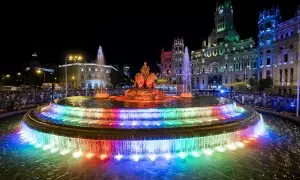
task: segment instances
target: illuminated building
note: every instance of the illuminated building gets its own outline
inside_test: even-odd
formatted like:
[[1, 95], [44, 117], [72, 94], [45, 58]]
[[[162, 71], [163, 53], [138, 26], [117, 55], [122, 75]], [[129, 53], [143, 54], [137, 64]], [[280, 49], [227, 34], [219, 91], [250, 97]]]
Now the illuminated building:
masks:
[[[71, 56], [68, 57], [68, 61], [63, 65], [59, 65], [60, 73], [60, 84], [64, 87], [66, 83], [68, 87], [68, 88], [77, 89], [85, 88], [90, 89], [99, 89], [100, 87], [104, 87], [111, 86], [109, 74], [111, 73], [112, 69], [117, 71], [118, 70], [109, 65], [105, 65], [104, 58], [101, 46], [100, 46], [98, 50], [97, 58], [94, 63], [83, 63], [79, 62], [83, 59], [81, 56], [76, 56], [81, 58], [80, 59], [75, 57], [75, 62], [73, 57]], [[72, 63], [68, 63], [68, 62], [73, 61]]]
[[253, 78], [257, 78], [256, 69], [257, 49], [254, 48], [255, 43], [252, 38], [241, 40], [234, 28], [233, 17], [233, 10], [231, 2], [227, 1], [217, 6], [214, 21], [215, 26], [208, 39], [203, 41], [201, 50], [191, 51], [191, 72], [192, 76], [191, 83], [193, 89], [214, 89], [223, 86], [228, 87], [233, 83], [237, 81], [243, 81], [248, 80], [253, 77]]
[[265, 10], [260, 13], [258, 22], [259, 28], [259, 32], [258, 36], [259, 40], [259, 57], [258, 62], [260, 67], [259, 72], [259, 78], [264, 79], [268, 77], [272, 78], [274, 87], [278, 93], [282, 94], [291, 93], [296, 91], [297, 79], [297, 71], [299, 64], [299, 44], [300, 22], [300, 6], [298, 6], [298, 10], [296, 16], [290, 19], [285, 21], [281, 21], [279, 9], [273, 8], [269, 10]]
[[160, 69], [161, 73], [160, 74], [160, 78], [167, 80], [167, 82], [171, 84], [172, 82], [172, 78], [173, 76], [172, 71], [173, 73], [172, 66], [172, 52], [170, 51], [164, 51], [164, 48], [161, 53], [161, 57], [160, 55], [161, 60]]
[[[162, 50], [161, 54], [160, 73], [160, 78], [165, 80], [167, 83], [163, 89], [172, 89], [172, 91], [177, 89], [180, 93], [184, 88], [188, 88], [186, 86], [190, 86], [190, 70], [190, 59], [184, 60], [185, 54], [187, 55], [185, 56], [189, 56], [188, 51], [185, 53], [184, 39], [180, 38], [175, 38], [174, 41], [171, 51], [166, 51]], [[186, 64], [188, 64], [188, 67], [185, 67]]]
[[129, 78], [131, 77], [130, 72], [130, 66], [126, 64], [124, 65], [123, 66], [123, 72], [126, 77]]
[[[63, 87], [65, 85], [65, 81], [64, 68], [67, 67], [67, 73], [68, 87], [74, 89], [72, 88], [77, 89], [84, 88], [86, 84], [87, 89], [99, 89], [100, 87], [101, 86], [106, 87], [111, 85], [110, 82], [109, 75], [111, 71], [114, 67], [107, 65], [99, 65], [95, 63], [71, 63], [69, 64], [61, 65], [59, 66], [60, 72], [60, 83]], [[105, 72], [102, 74], [98, 74], [99, 71]]]

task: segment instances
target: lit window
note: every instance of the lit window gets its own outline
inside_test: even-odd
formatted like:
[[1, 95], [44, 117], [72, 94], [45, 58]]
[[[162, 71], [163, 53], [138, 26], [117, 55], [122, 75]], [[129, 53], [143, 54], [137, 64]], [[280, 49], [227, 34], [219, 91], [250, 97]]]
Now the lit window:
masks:
[[95, 70], [96, 71], [98, 71], [97, 67]]

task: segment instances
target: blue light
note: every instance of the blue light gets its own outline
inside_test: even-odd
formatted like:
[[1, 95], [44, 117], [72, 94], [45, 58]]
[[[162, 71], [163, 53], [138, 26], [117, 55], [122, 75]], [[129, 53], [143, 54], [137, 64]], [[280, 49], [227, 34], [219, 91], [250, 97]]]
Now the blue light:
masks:
[[221, 94], [225, 93], [225, 91], [226, 90], [222, 89], [220, 91]]

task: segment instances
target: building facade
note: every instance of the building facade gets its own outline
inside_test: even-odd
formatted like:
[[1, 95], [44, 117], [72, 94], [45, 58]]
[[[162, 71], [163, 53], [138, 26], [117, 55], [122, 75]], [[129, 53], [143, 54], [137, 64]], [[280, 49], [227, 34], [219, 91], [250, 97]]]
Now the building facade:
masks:
[[[110, 76], [109, 76], [112, 70], [117, 70], [113, 67], [108, 65], [101, 65], [94, 63], [71, 63], [67, 64], [61, 65], [59, 67], [59, 83], [61, 86], [65, 86], [67, 78], [67, 82], [68, 88], [75, 89], [86, 89], [84, 88], [93, 89], [99, 89], [102, 85], [102, 87], [106, 87], [111, 86], [110, 80]], [[67, 77], [65, 74], [67, 71]]]
[[192, 89], [216, 89], [222, 87], [230, 87], [232, 83], [239, 81], [245, 81], [257, 77], [257, 51], [254, 40], [251, 38], [241, 40], [240, 37], [234, 28], [233, 15], [233, 9], [230, 1], [227, 1], [222, 4], [218, 5], [215, 12], [214, 23], [214, 28], [207, 40], [204, 40], [202, 44], [202, 48], [191, 52], [191, 72], [192, 76], [191, 81]]
[[273, 8], [269, 10], [265, 10], [260, 13], [258, 22], [259, 30], [258, 38], [259, 40], [259, 57], [258, 61], [259, 65], [259, 78], [262, 79], [269, 77], [272, 78], [273, 82], [274, 90], [281, 94], [292, 93], [296, 92], [299, 61], [299, 48], [300, 44], [299, 40], [300, 26], [300, 7], [299, 5], [295, 17], [285, 21], [281, 20], [279, 9]]
[[160, 67], [160, 77], [161, 79], [166, 81], [167, 83], [163, 86], [167, 89], [171, 89], [179, 92], [183, 92], [184, 90], [191, 89], [190, 86], [191, 77], [190, 70], [191, 72], [189, 54], [187, 50], [187, 47], [185, 47], [183, 38], [175, 38], [174, 41], [171, 51], [166, 51], [162, 50], [160, 58], [161, 58]]
[[161, 58], [160, 67], [160, 78], [166, 80], [170, 85], [173, 81], [173, 76], [174, 78], [172, 71], [173, 73], [172, 64], [172, 52], [170, 51], [164, 51], [164, 48], [161, 53], [160, 60]]

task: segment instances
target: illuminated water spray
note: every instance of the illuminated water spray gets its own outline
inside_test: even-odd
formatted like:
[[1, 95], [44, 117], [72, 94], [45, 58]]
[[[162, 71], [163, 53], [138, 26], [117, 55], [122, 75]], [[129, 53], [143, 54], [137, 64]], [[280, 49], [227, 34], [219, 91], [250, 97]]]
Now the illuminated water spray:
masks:
[[189, 52], [187, 47], [185, 47], [185, 51], [183, 61], [183, 83], [185, 88], [185, 92], [189, 92], [191, 88], [191, 72], [190, 61]]

